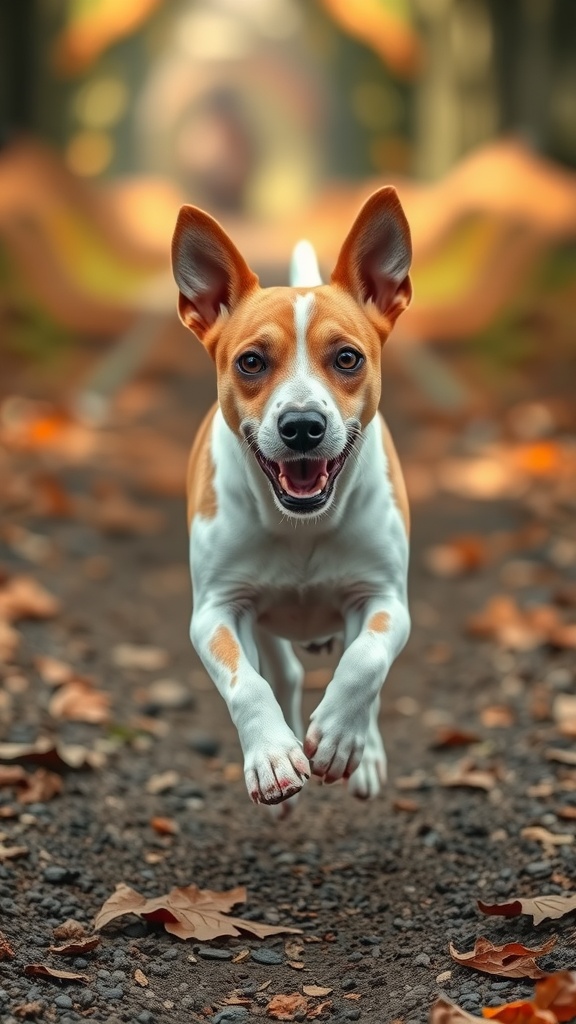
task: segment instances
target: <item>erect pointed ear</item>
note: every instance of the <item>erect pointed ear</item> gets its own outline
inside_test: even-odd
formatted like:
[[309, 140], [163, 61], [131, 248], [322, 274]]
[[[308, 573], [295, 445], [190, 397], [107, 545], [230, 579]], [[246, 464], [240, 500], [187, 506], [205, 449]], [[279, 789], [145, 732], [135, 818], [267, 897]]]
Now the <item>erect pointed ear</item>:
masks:
[[180, 210], [172, 241], [172, 264], [174, 276], [180, 291], [178, 310], [182, 322], [198, 336], [201, 341], [220, 315], [229, 313], [243, 296], [258, 285], [258, 280], [219, 223], [207, 214], [196, 207], [185, 205]]
[[386, 186], [373, 193], [363, 206], [342, 246], [332, 277], [332, 283], [347, 290], [359, 304], [364, 305], [379, 331], [387, 334], [402, 311], [409, 305], [412, 289], [408, 274], [411, 261], [411, 241], [409, 227], [395, 189], [391, 186]]

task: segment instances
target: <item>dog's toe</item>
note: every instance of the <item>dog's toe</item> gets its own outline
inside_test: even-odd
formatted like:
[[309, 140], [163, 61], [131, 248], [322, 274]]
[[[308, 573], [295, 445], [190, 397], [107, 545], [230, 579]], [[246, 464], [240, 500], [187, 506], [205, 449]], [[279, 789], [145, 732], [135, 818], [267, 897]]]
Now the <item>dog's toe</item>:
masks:
[[261, 750], [252, 754], [245, 767], [246, 784], [252, 800], [256, 803], [275, 805], [294, 797], [301, 789], [310, 776], [310, 764], [299, 746], [293, 747], [283, 750], [277, 748]]

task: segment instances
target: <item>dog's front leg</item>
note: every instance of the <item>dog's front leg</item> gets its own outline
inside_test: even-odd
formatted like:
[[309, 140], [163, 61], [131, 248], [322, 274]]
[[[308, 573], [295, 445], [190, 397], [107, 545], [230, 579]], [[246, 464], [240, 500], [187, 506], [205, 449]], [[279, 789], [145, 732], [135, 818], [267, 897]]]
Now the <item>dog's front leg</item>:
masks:
[[240, 615], [228, 606], [205, 606], [193, 614], [191, 626], [192, 643], [227, 704], [232, 719], [237, 729], [244, 757], [244, 772], [248, 791], [254, 803], [275, 804], [287, 799], [299, 791], [310, 776], [310, 766], [299, 741], [285, 721], [280, 707], [269, 685], [257, 670], [258, 658], [250, 616], [246, 613]]
[[311, 762], [313, 773], [330, 782], [349, 777], [360, 764], [370, 724], [371, 713], [391, 665], [406, 643], [409, 633], [410, 621], [406, 603], [398, 596], [384, 595], [367, 600], [361, 610], [350, 611], [346, 622], [347, 646], [321, 702], [312, 715], [305, 742], [304, 749]]

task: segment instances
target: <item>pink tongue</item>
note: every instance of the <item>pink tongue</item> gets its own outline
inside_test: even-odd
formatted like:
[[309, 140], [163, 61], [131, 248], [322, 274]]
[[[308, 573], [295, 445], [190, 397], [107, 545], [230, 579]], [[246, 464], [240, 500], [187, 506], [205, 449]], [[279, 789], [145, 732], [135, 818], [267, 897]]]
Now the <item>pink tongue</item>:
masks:
[[294, 497], [299, 497], [313, 495], [323, 490], [328, 480], [327, 461], [318, 459], [301, 459], [288, 462], [279, 462], [279, 482], [285, 492]]

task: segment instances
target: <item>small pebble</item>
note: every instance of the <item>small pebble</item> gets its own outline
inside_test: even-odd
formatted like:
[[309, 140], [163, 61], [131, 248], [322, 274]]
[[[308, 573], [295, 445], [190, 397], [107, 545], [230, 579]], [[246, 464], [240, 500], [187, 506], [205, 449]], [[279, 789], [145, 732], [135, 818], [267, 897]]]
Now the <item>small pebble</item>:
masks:
[[426, 953], [422, 952], [415, 957], [413, 962], [415, 966], [426, 967], [430, 966], [431, 960], [430, 956]]
[[361, 1013], [360, 1009], [357, 1007], [349, 1007], [344, 1010], [342, 1015], [343, 1019], [355, 1021], [360, 1019]]
[[55, 1005], [63, 1009], [72, 1009], [73, 1005], [72, 999], [67, 995], [63, 994], [59, 995], [55, 998]]
[[227, 961], [233, 958], [233, 951], [227, 949], [205, 946], [207, 947], [198, 947], [196, 951], [202, 958], [215, 961]]
[[340, 987], [345, 991], [350, 991], [356, 988], [358, 982], [353, 977], [347, 976], [341, 979]]
[[541, 860], [529, 863], [525, 866], [524, 871], [532, 877], [543, 878], [551, 875], [553, 868], [552, 864], [548, 861]]
[[220, 1011], [211, 1017], [209, 1017], [211, 1024], [228, 1024], [231, 1022], [237, 1021], [246, 1016], [248, 1011], [245, 1007], [231, 1006]]
[[100, 988], [100, 994], [104, 999], [111, 1000], [118, 1000], [122, 999], [124, 995], [124, 989], [120, 986], [114, 986], [116, 987], [104, 988]]
[[282, 964], [284, 960], [283, 954], [273, 949], [261, 948], [263, 949], [256, 949], [252, 951], [252, 960], [265, 965], [275, 965]]
[[188, 747], [197, 753], [207, 758], [212, 758], [218, 755], [220, 748], [219, 742], [211, 736], [200, 733], [193, 733], [187, 740]]

